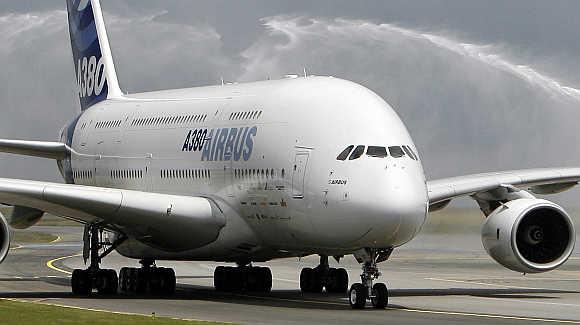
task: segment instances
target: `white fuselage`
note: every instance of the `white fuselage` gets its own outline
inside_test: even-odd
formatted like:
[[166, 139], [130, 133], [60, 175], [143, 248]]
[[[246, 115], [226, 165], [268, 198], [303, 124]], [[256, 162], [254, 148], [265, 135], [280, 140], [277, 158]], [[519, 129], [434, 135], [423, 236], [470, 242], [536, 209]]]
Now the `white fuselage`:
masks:
[[76, 184], [210, 198], [219, 204], [228, 221], [216, 241], [202, 248], [184, 252], [163, 252], [132, 239], [118, 249], [121, 254], [135, 258], [227, 260], [246, 259], [257, 261], [286, 256], [296, 256], [314, 253], [333, 255], [347, 254], [364, 247], [387, 248], [402, 245], [414, 237], [425, 221], [428, 204], [426, 184], [421, 162], [408, 156], [376, 158], [364, 154], [358, 159], [341, 161], [335, 158], [349, 145], [382, 146], [407, 146], [417, 152], [409, 134], [399, 117], [383, 99], [360, 85], [330, 77], [306, 77], [289, 79], [137, 94], [121, 101], [104, 101], [83, 112], [76, 125], [72, 142], [71, 173]]

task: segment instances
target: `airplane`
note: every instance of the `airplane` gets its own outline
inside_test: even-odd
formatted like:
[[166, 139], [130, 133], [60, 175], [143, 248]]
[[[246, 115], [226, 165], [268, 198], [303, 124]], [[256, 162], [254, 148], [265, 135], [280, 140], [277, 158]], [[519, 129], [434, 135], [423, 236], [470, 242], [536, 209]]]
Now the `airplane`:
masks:
[[[174, 269], [157, 267], [155, 261], [212, 261], [237, 265], [216, 267], [214, 274], [215, 290], [270, 292], [272, 288], [272, 271], [252, 264], [276, 259], [320, 255], [320, 265], [300, 270], [300, 289], [304, 292], [346, 294], [353, 309], [386, 308], [389, 298], [387, 285], [376, 281], [381, 275], [378, 264], [387, 261], [395, 249], [409, 242], [418, 234], [430, 213], [444, 208], [457, 197], [471, 197], [486, 217], [482, 230], [482, 244], [489, 255], [505, 268], [524, 273], [546, 272], [558, 268], [570, 257], [575, 243], [574, 225], [568, 213], [555, 203], [533, 196], [559, 193], [575, 187], [580, 180], [580, 168], [559, 168], [507, 171], [432, 180], [426, 180], [419, 153], [402, 120], [383, 98], [359, 84], [333, 77], [309, 76], [289, 76], [276, 80], [129, 94], [123, 93], [119, 85], [99, 0], [67, 0], [68, 19], [81, 112], [60, 131], [59, 141], [0, 140], [0, 152], [55, 160], [65, 184], [0, 178], [0, 203], [15, 207], [10, 218], [0, 217], [0, 257], [3, 262], [10, 248], [10, 227], [24, 229], [36, 224], [46, 212], [84, 224], [83, 255], [87, 269], [74, 269], [70, 284], [75, 295], [130, 293], [173, 293], [177, 287]], [[329, 258], [339, 259], [352, 254], [362, 266], [361, 281], [350, 286], [346, 269], [329, 267]], [[100, 262], [114, 250], [127, 258], [140, 260], [142, 268], [100, 269]]]

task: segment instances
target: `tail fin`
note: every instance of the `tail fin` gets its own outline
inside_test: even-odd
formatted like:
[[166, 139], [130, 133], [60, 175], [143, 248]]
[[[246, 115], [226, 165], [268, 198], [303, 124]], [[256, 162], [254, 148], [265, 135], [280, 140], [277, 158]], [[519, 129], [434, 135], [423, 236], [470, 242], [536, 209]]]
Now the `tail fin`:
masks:
[[115, 69], [99, 0], [67, 0], [69, 28], [73, 55], [79, 91], [80, 104], [83, 111], [96, 104], [106, 99], [122, 97]]

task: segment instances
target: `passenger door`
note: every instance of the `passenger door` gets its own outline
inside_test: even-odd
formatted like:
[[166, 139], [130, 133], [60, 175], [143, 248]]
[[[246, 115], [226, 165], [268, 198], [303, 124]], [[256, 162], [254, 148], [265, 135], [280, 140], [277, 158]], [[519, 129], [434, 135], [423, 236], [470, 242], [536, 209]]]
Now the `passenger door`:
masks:
[[309, 158], [309, 151], [298, 151], [295, 155], [292, 178], [292, 197], [295, 199], [304, 199], [304, 193], [306, 170]]

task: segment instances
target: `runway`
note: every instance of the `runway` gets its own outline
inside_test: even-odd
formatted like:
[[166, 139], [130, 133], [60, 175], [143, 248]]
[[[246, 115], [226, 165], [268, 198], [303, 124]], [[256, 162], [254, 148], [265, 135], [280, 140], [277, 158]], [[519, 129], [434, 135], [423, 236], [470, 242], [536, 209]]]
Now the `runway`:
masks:
[[[178, 291], [173, 297], [160, 297], [120, 295], [109, 297], [94, 296], [83, 298], [71, 296], [69, 285], [69, 273], [75, 268], [82, 267], [81, 246], [82, 227], [32, 227], [32, 231], [48, 232], [60, 236], [60, 240], [49, 244], [23, 245], [11, 250], [10, 255], [0, 267], [0, 298], [9, 298], [100, 310], [191, 319], [251, 324], [383, 324], [387, 322], [397, 324], [475, 324], [492, 322], [496, 324], [557, 323], [580, 324], [580, 257], [577, 252], [563, 268], [549, 273], [523, 276], [504, 269], [489, 258], [481, 247], [479, 234], [424, 234], [394, 253], [391, 260], [381, 264], [382, 279], [390, 288], [389, 309], [353, 311], [344, 296], [302, 294], [299, 290], [298, 278], [301, 267], [317, 265], [317, 258], [285, 259], [263, 264], [271, 267], [274, 277], [274, 287], [271, 294], [263, 295], [250, 293], [232, 294], [216, 293], [212, 287], [214, 263], [184, 262], [161, 262], [157, 265], [174, 267], [178, 277]], [[113, 254], [106, 258], [103, 267], [119, 269], [124, 266], [137, 266], [138, 262]], [[360, 267], [351, 256], [343, 260], [340, 265], [348, 270], [351, 283], [358, 280]]]

